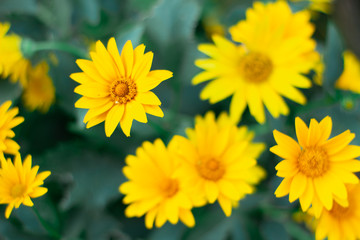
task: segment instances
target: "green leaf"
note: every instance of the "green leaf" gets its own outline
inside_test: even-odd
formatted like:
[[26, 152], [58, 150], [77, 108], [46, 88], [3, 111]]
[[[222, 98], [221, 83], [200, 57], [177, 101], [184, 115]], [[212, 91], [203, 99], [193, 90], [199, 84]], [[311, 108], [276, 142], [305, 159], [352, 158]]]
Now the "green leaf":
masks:
[[36, 0], [2, 0], [0, 3], [0, 14], [9, 14], [13, 13], [30, 14], [35, 14], [37, 10]]

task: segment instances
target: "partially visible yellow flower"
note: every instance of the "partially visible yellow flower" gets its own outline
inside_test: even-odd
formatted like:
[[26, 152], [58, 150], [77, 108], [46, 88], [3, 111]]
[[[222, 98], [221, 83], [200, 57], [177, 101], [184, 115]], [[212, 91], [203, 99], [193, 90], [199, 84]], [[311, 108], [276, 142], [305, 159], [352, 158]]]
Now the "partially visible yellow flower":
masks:
[[119, 123], [125, 135], [130, 137], [130, 130], [134, 119], [140, 122], [147, 123], [147, 118], [146, 113], [163, 118], [163, 113], [160, 107], [161, 103], [156, 95], [151, 90], [163, 81], [173, 76], [171, 71], [163, 70], [150, 70], [152, 64], [153, 56], [153, 52], [148, 52], [144, 54], [145, 46], [142, 44], [134, 49], [130, 40], [126, 42], [120, 56], [114, 37], [108, 41], [107, 50], [99, 40], [96, 44], [96, 52], [90, 52], [92, 60], [79, 59], [76, 62], [83, 72], [70, 74], [70, 77], [81, 84], [73, 91], [83, 96], [75, 103], [75, 107], [80, 108], [89, 109], [84, 118], [84, 122], [87, 128], [91, 127], [105, 121], [105, 130], [106, 136], [110, 137]]
[[332, 120], [328, 115], [319, 124], [315, 119], [311, 119], [309, 129], [306, 125], [298, 116], [295, 120], [295, 125], [298, 142], [286, 135], [274, 129], [274, 137], [277, 144], [269, 150], [284, 159], [275, 167], [277, 171], [277, 176], [284, 178], [275, 193], [276, 197], [282, 197], [289, 194], [289, 201], [292, 202], [299, 198], [303, 212], [307, 211], [311, 204], [315, 215], [318, 219], [324, 206], [326, 210], [331, 210], [334, 200], [343, 206], [347, 206], [348, 200], [345, 184], [348, 183], [355, 184], [360, 182], [354, 173], [360, 171], [360, 161], [354, 159], [360, 156], [360, 146], [348, 145], [356, 136], [348, 130], [339, 135], [329, 139], [332, 128]]
[[144, 142], [142, 146], [137, 149], [136, 156], [131, 155], [127, 156], [126, 161], [127, 166], [122, 169], [129, 181], [124, 183], [119, 187], [119, 191], [125, 195], [123, 200], [125, 204], [130, 204], [125, 211], [126, 217], [140, 217], [145, 215], [145, 224], [148, 229], [152, 228], [155, 220], [155, 226], [159, 228], [167, 221], [176, 224], [180, 220], [189, 227], [195, 226], [195, 221], [191, 211], [193, 205], [190, 196], [182, 178], [177, 173], [179, 165], [178, 159], [168, 151], [163, 142], [158, 138], [153, 144], [149, 142]]
[[331, 5], [333, 1], [334, 0], [292, 0], [290, 1], [297, 2], [309, 2], [309, 9], [315, 11], [323, 12], [323, 13], [327, 14], [331, 12]]
[[13, 155], [17, 154], [20, 148], [20, 147], [15, 141], [11, 139], [15, 136], [15, 134], [12, 129], [24, 121], [24, 118], [20, 116], [16, 116], [19, 112], [18, 108], [16, 107], [13, 108], [9, 110], [10, 107], [12, 103], [11, 101], [7, 101], [1, 105], [0, 108], [0, 156], [2, 152], [7, 154], [11, 154]]
[[29, 60], [25, 59], [20, 49], [21, 45], [21, 39], [19, 35], [13, 34], [7, 34], [10, 27], [10, 23], [0, 23], [0, 76], [5, 78], [10, 76], [10, 80], [13, 82], [21, 81], [22, 86], [26, 86], [27, 82], [26, 74], [27, 72], [27, 68], [30, 64]]
[[349, 51], [345, 51], [343, 55], [344, 59], [344, 67], [343, 72], [335, 84], [335, 87], [339, 89], [345, 90], [349, 90], [353, 92], [358, 93], [360, 94], [360, 63], [358, 59], [353, 53]]
[[34, 111], [36, 109], [44, 113], [48, 111], [51, 105], [55, 99], [55, 89], [52, 80], [48, 74], [49, 68], [48, 64], [44, 61], [33, 68], [30, 66], [28, 70], [28, 83], [25, 89], [24, 89], [22, 97], [24, 104], [30, 111]]
[[315, 28], [310, 22], [310, 16], [308, 12], [304, 11], [293, 14], [286, 2], [280, 2], [265, 4], [258, 2], [254, 3], [254, 8], [247, 10], [247, 19], [230, 28], [230, 32], [234, 41], [241, 42], [243, 45], [237, 45], [220, 36], [213, 36], [214, 44], [199, 44], [199, 50], [209, 56], [211, 59], [197, 59], [195, 65], [205, 70], [193, 78], [193, 84], [198, 84], [207, 81], [212, 80], [201, 92], [200, 98], [204, 100], [209, 99], [210, 103], [214, 104], [232, 95], [230, 106], [230, 116], [234, 122], [238, 123], [247, 105], [250, 112], [259, 123], [265, 123], [265, 116], [264, 105], [274, 118], [289, 114], [289, 109], [283, 98], [288, 98], [300, 104], [306, 104], [306, 97], [296, 88], [309, 88], [312, 82], [301, 74], [308, 72], [316, 63], [319, 59], [319, 55], [315, 50], [316, 42], [310, 38]]
[[353, 240], [360, 239], [360, 228], [359, 230], [360, 222], [360, 184], [355, 185], [347, 185], [349, 204], [346, 208], [334, 202], [332, 209], [330, 211], [326, 210], [323, 211], [319, 219], [316, 227], [316, 231], [315, 235], [317, 240], [325, 239], [327, 236], [329, 240]]
[[32, 158], [30, 154], [25, 158], [24, 163], [22, 163], [20, 154], [16, 155], [13, 164], [10, 158], [6, 159], [0, 154], [1, 165], [0, 172], [0, 204], [8, 204], [5, 213], [5, 217], [8, 219], [14, 207], [17, 208], [22, 204], [32, 207], [33, 205], [31, 198], [35, 198], [39, 197], [43, 195], [47, 192], [47, 188], [42, 187], [44, 179], [45, 179], [52, 173], [49, 171], [45, 171], [38, 174], [39, 165], [32, 167]]
[[187, 186], [195, 187], [195, 191], [199, 194], [209, 203], [213, 203], [217, 200], [226, 216], [231, 216], [233, 204], [246, 196], [246, 195], [254, 192], [254, 185], [260, 181], [265, 175], [264, 169], [257, 165], [257, 159], [264, 149], [264, 144], [251, 142], [255, 134], [248, 131], [246, 127], [242, 127], [238, 128], [225, 113], [221, 114], [216, 121], [214, 112], [208, 112], [204, 118], [197, 116], [195, 120], [195, 129], [187, 129], [186, 133], [189, 139], [181, 136], [175, 136], [171, 141], [169, 145], [169, 149], [174, 152], [182, 159], [182, 163], [179, 168], [179, 176], [186, 181]]

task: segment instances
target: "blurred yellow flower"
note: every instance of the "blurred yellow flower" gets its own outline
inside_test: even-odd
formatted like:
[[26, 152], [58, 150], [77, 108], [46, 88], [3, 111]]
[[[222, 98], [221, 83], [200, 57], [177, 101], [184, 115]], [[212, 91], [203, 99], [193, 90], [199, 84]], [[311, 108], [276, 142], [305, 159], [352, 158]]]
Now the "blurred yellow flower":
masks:
[[13, 108], [9, 110], [10, 107], [12, 103], [11, 101], [7, 101], [1, 105], [0, 108], [0, 154], [1, 156], [1, 152], [14, 155], [18, 153], [20, 147], [15, 141], [11, 139], [15, 136], [15, 134], [12, 129], [24, 121], [24, 118], [20, 116], [16, 116], [19, 112], [18, 108], [16, 107]]
[[48, 74], [49, 68], [48, 64], [44, 61], [33, 68], [30, 66], [28, 70], [28, 83], [23, 92], [22, 98], [25, 106], [31, 111], [33, 111], [36, 109], [44, 113], [48, 111], [51, 105], [55, 99], [55, 89], [52, 80]]
[[16, 154], [14, 161], [14, 165], [9, 157], [6, 161], [4, 156], [0, 155], [1, 164], [0, 173], [0, 204], [8, 204], [5, 213], [5, 217], [9, 218], [13, 208], [18, 208], [22, 204], [32, 207], [33, 205], [31, 198], [35, 198], [39, 197], [43, 195], [47, 192], [47, 188], [42, 187], [44, 179], [45, 179], [52, 173], [49, 171], [45, 171], [38, 174], [39, 165], [32, 167], [32, 158], [30, 154], [25, 158], [24, 163], [22, 163], [20, 154]]
[[195, 191], [203, 197], [208, 203], [213, 203], [217, 200], [226, 216], [230, 216], [232, 211], [232, 206], [246, 195], [254, 192], [253, 185], [259, 182], [265, 175], [265, 171], [258, 165], [256, 160], [264, 149], [266, 147], [261, 143], [252, 143], [254, 134], [248, 131], [246, 127], [242, 127], [238, 128], [225, 113], [221, 114], [216, 121], [214, 112], [208, 112], [204, 118], [197, 116], [194, 129], [187, 129], [187, 135], [189, 139], [181, 136], [174, 136], [169, 145], [169, 149], [177, 154], [182, 159], [182, 163], [179, 168], [179, 176], [187, 181], [185, 185], [195, 187]]
[[25, 59], [22, 54], [21, 49], [21, 39], [19, 35], [13, 34], [7, 34], [10, 27], [10, 23], [0, 23], [0, 76], [5, 78], [10, 76], [10, 80], [13, 82], [21, 81], [22, 86], [26, 86], [27, 82], [27, 78], [26, 75], [27, 69], [30, 64], [29, 60]]
[[332, 209], [330, 211], [324, 210], [321, 215], [316, 226], [316, 231], [315, 235], [317, 240], [325, 239], [327, 236], [329, 240], [353, 240], [360, 239], [360, 232], [359, 228], [360, 224], [360, 184], [355, 185], [347, 185], [349, 205], [346, 208], [334, 202]]
[[272, 116], [276, 118], [281, 114], [286, 115], [290, 112], [282, 96], [286, 97], [300, 104], [306, 104], [306, 97], [296, 88], [310, 88], [311, 82], [301, 73], [307, 73], [319, 59], [319, 55], [315, 50], [315, 41], [310, 39], [315, 27], [309, 22], [310, 14], [304, 11], [293, 14], [286, 2], [280, 2], [265, 4], [258, 2], [254, 3], [254, 8], [247, 10], [247, 19], [230, 28], [230, 32], [234, 41], [243, 43], [239, 46], [219, 36], [212, 37], [215, 44], [199, 44], [199, 50], [212, 58], [209, 59], [199, 59], [195, 61], [195, 65], [205, 70], [193, 78], [193, 84], [198, 84], [205, 81], [212, 80], [202, 91], [200, 96], [203, 100], [208, 99], [213, 104], [233, 95], [230, 106], [230, 116], [235, 123], [239, 121], [247, 105], [251, 113], [260, 124], [265, 122], [264, 104]]
[[343, 72], [335, 84], [335, 87], [339, 89], [352, 91], [353, 92], [360, 94], [360, 63], [358, 59], [353, 53], [349, 51], [345, 51], [343, 55], [344, 59], [344, 68]]
[[207, 37], [211, 39], [212, 36], [215, 35], [225, 36], [226, 32], [224, 25], [221, 24], [216, 17], [210, 16], [209, 16], [205, 18], [203, 24], [205, 32]]
[[137, 149], [136, 156], [131, 155], [127, 156], [126, 161], [127, 166], [122, 169], [129, 181], [124, 183], [119, 187], [119, 191], [125, 195], [123, 202], [130, 205], [126, 208], [125, 213], [126, 217], [140, 217], [146, 214], [145, 219], [145, 224], [148, 229], [152, 228], [155, 220], [155, 227], [161, 227], [167, 220], [174, 224], [180, 220], [189, 227], [195, 226], [195, 221], [191, 212], [192, 202], [188, 194], [188, 189], [184, 189], [184, 180], [176, 173], [180, 163], [177, 158], [169, 152], [161, 140], [157, 139], [152, 145], [150, 142], [144, 142], [142, 146]]
[[99, 40], [96, 44], [96, 52], [90, 52], [92, 60], [79, 59], [76, 62], [83, 72], [70, 74], [71, 78], [81, 84], [75, 88], [74, 92], [83, 95], [75, 104], [75, 107], [80, 108], [89, 109], [84, 118], [84, 122], [87, 128], [91, 127], [105, 121], [105, 130], [106, 136], [110, 137], [119, 123], [125, 135], [130, 137], [130, 130], [134, 119], [140, 122], [147, 123], [147, 118], [146, 113], [163, 118], [163, 113], [159, 106], [161, 103], [156, 95], [150, 91], [163, 81], [173, 76], [171, 71], [163, 70], [150, 70], [152, 64], [153, 56], [153, 52], [148, 52], [144, 54], [145, 46], [142, 44], [134, 49], [130, 41], [126, 41], [120, 56], [114, 37], [108, 41], [107, 50]]
[[297, 2], [308, 2], [309, 4], [309, 9], [314, 10], [312, 11], [317, 11], [322, 12], [327, 14], [331, 12], [331, 5], [333, 1], [334, 0], [292, 0], [290, 1]]
[[319, 124], [315, 119], [311, 119], [309, 129], [306, 125], [298, 116], [295, 120], [295, 125], [298, 142], [286, 135], [274, 129], [274, 138], [278, 145], [270, 148], [270, 151], [285, 159], [276, 165], [277, 176], [284, 178], [275, 193], [276, 197], [282, 197], [289, 194], [289, 201], [292, 202], [299, 198], [301, 207], [304, 212], [308, 210], [311, 204], [315, 215], [318, 219], [324, 206], [328, 211], [332, 208], [334, 200], [343, 206], [347, 206], [347, 193], [345, 183], [357, 184], [359, 181], [354, 173], [360, 171], [360, 161], [353, 158], [360, 156], [360, 146], [348, 145], [353, 139], [356, 136], [348, 130], [339, 135], [328, 140], [330, 136], [332, 127], [332, 120], [328, 115]]

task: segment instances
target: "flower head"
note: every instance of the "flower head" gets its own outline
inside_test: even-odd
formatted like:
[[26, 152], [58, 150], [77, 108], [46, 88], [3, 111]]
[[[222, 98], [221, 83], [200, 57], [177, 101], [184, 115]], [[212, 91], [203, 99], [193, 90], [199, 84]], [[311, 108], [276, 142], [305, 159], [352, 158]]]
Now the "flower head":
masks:
[[315, 119], [311, 119], [309, 129], [306, 125], [298, 116], [295, 120], [296, 133], [298, 142], [286, 135], [274, 129], [274, 138], [278, 145], [270, 148], [270, 151], [285, 159], [275, 166], [278, 176], [284, 178], [274, 194], [278, 197], [282, 197], [289, 194], [289, 201], [292, 202], [299, 198], [301, 207], [303, 211], [307, 211], [311, 204], [314, 210], [315, 216], [319, 217], [323, 208], [330, 210], [333, 206], [333, 200], [343, 206], [347, 206], [347, 193], [345, 183], [355, 184], [359, 182], [358, 178], [352, 173], [360, 171], [360, 161], [353, 158], [360, 156], [360, 146], [348, 145], [356, 136], [348, 130], [339, 135], [329, 139], [332, 127], [332, 121], [328, 115], [319, 123]]
[[254, 191], [253, 185], [257, 183], [264, 177], [265, 173], [263, 169], [257, 165], [256, 159], [264, 149], [264, 144], [260, 143], [252, 143], [254, 134], [247, 131], [247, 127], [242, 127], [238, 128], [225, 113], [221, 114], [216, 121], [214, 112], [208, 112], [204, 118], [197, 116], [194, 129], [187, 129], [187, 134], [189, 139], [179, 136], [174, 137], [169, 146], [170, 151], [174, 152], [182, 159], [182, 163], [179, 168], [179, 175], [186, 180], [186, 185], [195, 187], [197, 193], [204, 197], [205, 202], [213, 203], [217, 200], [226, 216], [231, 216], [233, 203], [235, 203]]
[[349, 51], [345, 51], [343, 55], [344, 59], [344, 68], [343, 72], [337, 81], [336, 80], [335, 86], [336, 88], [344, 90], [349, 90], [356, 93], [360, 93], [360, 63], [358, 59], [353, 53]]
[[176, 174], [179, 164], [178, 159], [168, 151], [163, 142], [158, 138], [153, 144], [149, 142], [144, 142], [142, 146], [137, 149], [136, 156], [131, 155], [127, 156], [126, 161], [127, 166], [122, 169], [129, 181], [124, 183], [119, 187], [119, 191], [125, 195], [123, 200], [125, 204], [130, 204], [125, 211], [126, 217], [140, 217], [145, 214], [145, 224], [147, 228], [152, 228], [155, 220], [155, 227], [161, 227], [168, 219], [173, 225], [177, 223], [179, 219], [190, 227], [194, 226], [195, 222], [194, 218], [191, 212], [192, 204], [191, 198], [188, 194], [188, 189], [184, 188], [184, 181]]
[[44, 113], [48, 111], [51, 105], [55, 99], [55, 89], [52, 80], [48, 74], [49, 68], [48, 64], [44, 61], [33, 68], [30, 66], [28, 70], [28, 83], [22, 95], [23, 101], [25, 105], [28, 109], [32, 111], [36, 109]]
[[83, 95], [75, 104], [75, 107], [80, 108], [89, 109], [84, 118], [84, 122], [87, 123], [87, 129], [104, 121], [105, 121], [105, 132], [108, 137], [112, 135], [116, 127], [119, 123], [126, 136], [130, 136], [130, 130], [134, 119], [140, 122], [147, 123], [147, 118], [146, 113], [163, 118], [163, 113], [159, 106], [161, 103], [156, 95], [150, 91], [163, 81], [173, 76], [171, 71], [163, 70], [150, 70], [152, 64], [153, 54], [151, 51], [144, 54], [145, 46], [142, 44], [133, 49], [131, 41], [127, 41], [124, 46], [120, 56], [114, 37], [109, 40], [107, 50], [99, 40], [96, 44], [96, 52], [89, 52], [93, 61], [80, 59], [76, 62], [83, 72], [71, 74], [71, 78], [81, 84], [75, 88], [74, 92]]
[[11, 34], [7, 34], [10, 27], [10, 23], [0, 23], [0, 76], [4, 78], [10, 76], [10, 80], [13, 82], [17, 82], [19, 80], [22, 86], [26, 86], [27, 82], [26, 71], [27, 73], [27, 68], [30, 64], [29, 60], [25, 59], [20, 49], [21, 45], [21, 37], [13, 33]]
[[15, 107], [9, 110], [10, 107], [12, 103], [11, 101], [7, 101], [1, 105], [0, 108], [0, 153], [3, 152], [3, 153], [12, 154], [14, 155], [17, 154], [20, 147], [15, 141], [11, 139], [15, 136], [15, 134], [12, 130], [13, 127], [15, 127], [24, 121], [24, 118], [19, 116], [15, 116], [17, 115], [19, 111], [17, 107]]
[[43, 195], [47, 192], [47, 188], [41, 187], [44, 180], [52, 173], [49, 171], [45, 171], [38, 174], [39, 165], [32, 167], [32, 158], [29, 154], [22, 163], [20, 154], [16, 155], [13, 164], [10, 158], [6, 159], [0, 154], [1, 165], [0, 172], [0, 204], [8, 204], [5, 213], [5, 217], [9, 218], [13, 208], [18, 208], [22, 204], [32, 207], [33, 205], [31, 198], [35, 198], [39, 197]]
[[213, 37], [214, 44], [199, 44], [199, 50], [209, 56], [211, 59], [198, 59], [194, 64], [205, 70], [193, 78], [193, 84], [198, 84], [205, 81], [212, 80], [201, 92], [201, 100], [209, 99], [210, 103], [216, 103], [232, 95], [230, 107], [230, 116], [235, 122], [239, 121], [247, 105], [251, 113], [259, 123], [265, 123], [264, 104], [273, 117], [277, 118], [280, 114], [287, 115], [289, 110], [282, 96], [304, 105], [306, 98], [297, 88], [310, 88], [311, 82], [301, 73], [307, 73], [319, 59], [319, 55], [315, 51], [315, 42], [311, 38], [314, 28], [309, 21], [310, 15], [306, 12], [292, 13], [286, 2], [281, 1], [265, 5], [259, 2], [254, 3], [254, 8], [247, 11], [247, 19], [230, 28], [230, 32], [234, 41], [243, 43], [241, 45], [237, 45], [222, 37], [218, 36]]
[[360, 184], [354, 185], [347, 185], [349, 205], [346, 207], [344, 207], [335, 202], [331, 210], [324, 210], [321, 215], [317, 222], [315, 235], [317, 240], [325, 239], [327, 237], [332, 240], [344, 240], [342, 239], [351, 240], [360, 239], [360, 234], [359, 230], [360, 222]]

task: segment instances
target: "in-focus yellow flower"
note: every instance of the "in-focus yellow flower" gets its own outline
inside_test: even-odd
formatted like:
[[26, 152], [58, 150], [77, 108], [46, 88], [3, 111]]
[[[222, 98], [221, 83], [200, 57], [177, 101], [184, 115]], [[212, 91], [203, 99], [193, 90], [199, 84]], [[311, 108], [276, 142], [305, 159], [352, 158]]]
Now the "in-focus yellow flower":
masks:
[[142, 146], [137, 149], [136, 156], [131, 155], [127, 156], [126, 161], [127, 166], [122, 169], [129, 181], [124, 183], [119, 187], [119, 191], [126, 195], [123, 200], [125, 204], [130, 204], [125, 211], [126, 217], [140, 217], [146, 214], [145, 219], [145, 224], [148, 229], [152, 228], [155, 220], [155, 227], [161, 227], [167, 220], [174, 224], [180, 220], [189, 227], [195, 226], [195, 221], [191, 212], [192, 202], [188, 194], [188, 189], [184, 188], [184, 181], [177, 173], [179, 162], [177, 158], [169, 152], [161, 140], [157, 139], [152, 145], [150, 142], [144, 142]]
[[16, 155], [13, 164], [10, 158], [6, 159], [0, 154], [1, 165], [0, 172], [0, 204], [8, 204], [5, 213], [5, 217], [8, 219], [14, 207], [17, 208], [22, 204], [32, 207], [33, 205], [31, 198], [35, 198], [39, 197], [43, 195], [47, 192], [47, 188], [42, 187], [44, 179], [45, 179], [52, 173], [49, 171], [45, 171], [38, 174], [39, 165], [32, 167], [32, 158], [30, 154], [25, 158], [24, 163], [22, 163], [20, 154]]
[[343, 55], [344, 59], [344, 68], [343, 72], [335, 84], [336, 88], [344, 90], [348, 90], [360, 94], [360, 63], [358, 59], [353, 53], [349, 51], [345, 51]]
[[246, 195], [254, 192], [253, 185], [257, 183], [264, 177], [265, 173], [263, 169], [257, 165], [256, 159], [264, 149], [264, 144], [251, 142], [254, 136], [253, 132], [248, 132], [247, 127], [242, 127], [238, 128], [225, 113], [221, 114], [216, 121], [214, 112], [208, 112], [204, 118], [197, 116], [195, 122], [195, 128], [186, 130], [189, 139], [181, 136], [175, 136], [169, 145], [169, 149], [177, 154], [182, 160], [179, 170], [179, 174], [181, 178], [186, 180], [186, 185], [194, 187], [196, 192], [202, 196], [208, 203], [213, 203], [217, 200], [226, 216], [230, 216], [232, 211], [232, 206]]
[[13, 34], [7, 34], [10, 27], [10, 23], [0, 23], [0, 76], [4, 78], [10, 76], [10, 80], [13, 82], [21, 81], [22, 86], [26, 86], [27, 82], [27, 76], [26, 78], [27, 69], [30, 64], [29, 60], [25, 59], [22, 54], [20, 47], [21, 47], [21, 39], [19, 35]]
[[360, 171], [360, 161], [353, 159], [360, 155], [360, 146], [348, 145], [353, 139], [356, 136], [348, 130], [337, 136], [329, 139], [332, 127], [332, 121], [328, 115], [319, 124], [315, 119], [311, 119], [309, 129], [306, 125], [298, 116], [295, 120], [296, 134], [298, 139], [298, 143], [288, 136], [274, 129], [274, 138], [278, 145], [270, 148], [270, 151], [285, 159], [275, 166], [278, 176], [284, 178], [275, 193], [276, 197], [282, 197], [289, 194], [289, 201], [292, 202], [299, 198], [303, 212], [307, 211], [311, 204], [314, 211], [315, 216], [319, 217], [324, 206], [328, 211], [332, 208], [334, 200], [343, 206], [347, 206], [347, 193], [345, 183], [355, 184], [359, 182], [358, 178], [352, 173]]
[[33, 111], [36, 109], [44, 113], [46, 113], [55, 99], [55, 89], [52, 80], [48, 74], [49, 68], [48, 64], [44, 61], [33, 68], [30, 66], [28, 70], [28, 83], [26, 87], [23, 92], [22, 98], [25, 106], [31, 111]]
[[1, 156], [1, 152], [14, 155], [18, 153], [20, 147], [15, 141], [11, 139], [15, 136], [15, 134], [12, 129], [24, 121], [24, 118], [20, 116], [16, 116], [19, 112], [18, 108], [16, 107], [13, 108], [9, 110], [10, 107], [12, 103], [11, 101], [7, 101], [1, 105], [0, 108], [0, 154]]
[[326, 14], [330, 13], [331, 11], [331, 5], [333, 1], [334, 0], [292, 0], [290, 1], [297, 2], [309, 2], [309, 9], [315, 11], [322, 12]]
[[75, 107], [80, 108], [89, 109], [84, 118], [84, 122], [87, 128], [91, 127], [105, 121], [105, 130], [106, 136], [110, 137], [119, 123], [126, 136], [130, 136], [130, 130], [134, 119], [140, 122], [147, 123], [147, 118], [146, 113], [163, 118], [163, 113], [160, 108], [161, 102], [154, 93], [150, 91], [163, 81], [173, 76], [171, 71], [163, 70], [150, 70], [152, 64], [153, 56], [153, 52], [148, 52], [144, 54], [145, 46], [142, 44], [133, 49], [131, 41], [127, 41], [124, 46], [120, 56], [114, 37], [108, 41], [107, 50], [99, 40], [96, 44], [96, 52], [90, 52], [92, 60], [79, 59], [76, 62], [83, 72], [70, 74], [71, 78], [81, 84], [75, 88], [74, 92], [83, 95], [75, 104]]
[[280, 2], [265, 4], [258, 2], [254, 3], [254, 8], [247, 10], [247, 19], [230, 28], [230, 32], [234, 41], [243, 43], [239, 46], [222, 37], [214, 35], [213, 40], [215, 44], [199, 44], [199, 50], [209, 56], [211, 59], [197, 59], [195, 65], [205, 70], [193, 78], [193, 84], [198, 84], [205, 81], [212, 80], [201, 92], [200, 99], [209, 99], [210, 103], [215, 103], [233, 95], [230, 106], [230, 117], [237, 123], [248, 104], [251, 113], [260, 124], [265, 122], [264, 104], [272, 116], [276, 118], [281, 114], [286, 115], [290, 112], [282, 96], [304, 105], [306, 98], [297, 88], [310, 88], [311, 82], [301, 73], [307, 73], [319, 59], [319, 55], [315, 51], [315, 41], [310, 38], [315, 28], [309, 21], [310, 17], [309, 13], [304, 11], [293, 14], [286, 2]]
[[334, 202], [332, 209], [330, 211], [326, 210], [323, 211], [318, 221], [316, 228], [316, 240], [325, 239], [327, 236], [329, 240], [353, 240], [360, 239], [360, 228], [359, 230], [360, 222], [360, 184], [355, 185], [351, 185], [347, 186], [348, 192], [348, 197], [349, 203], [348, 207], [344, 207]]

